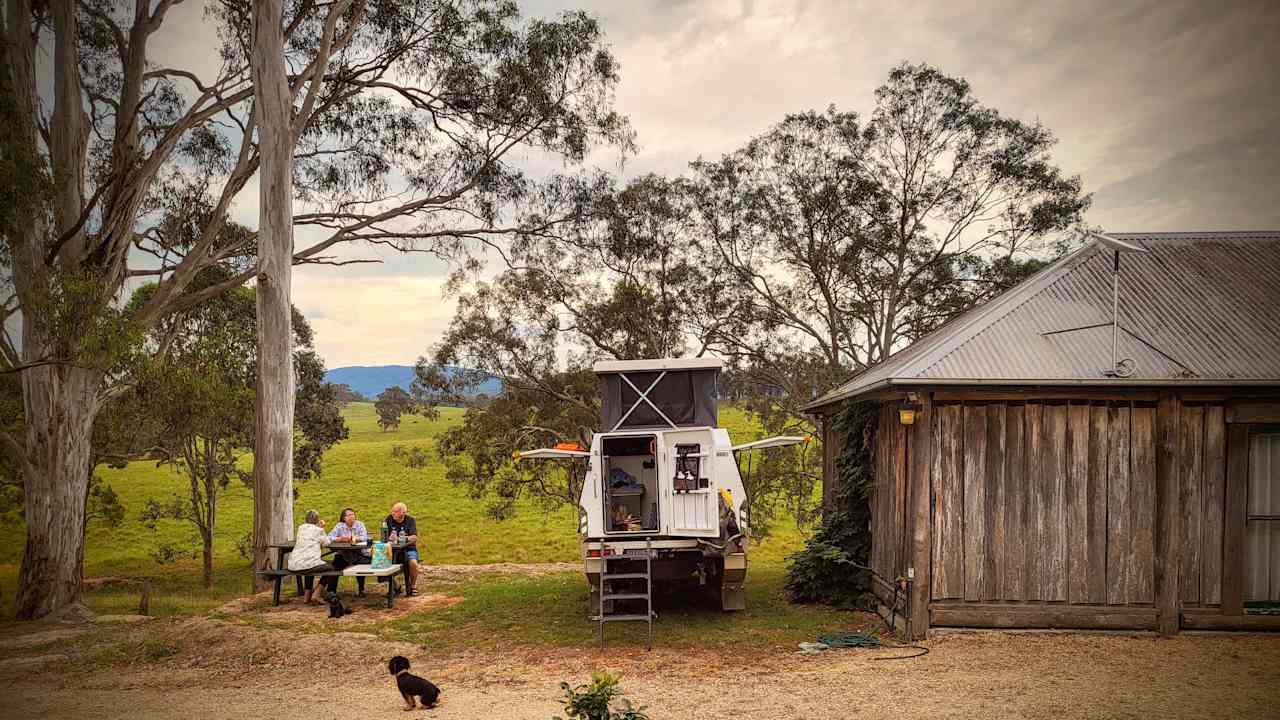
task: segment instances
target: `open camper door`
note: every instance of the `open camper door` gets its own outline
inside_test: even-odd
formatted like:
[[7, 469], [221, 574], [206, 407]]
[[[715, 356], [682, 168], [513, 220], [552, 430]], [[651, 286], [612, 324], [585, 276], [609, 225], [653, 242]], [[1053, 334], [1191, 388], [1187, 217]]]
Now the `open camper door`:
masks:
[[719, 489], [725, 484], [719, 481], [715, 456], [715, 442], [711, 428], [663, 432], [664, 458], [664, 484], [670, 510], [669, 524], [671, 533], [678, 536], [718, 537], [720, 533]]

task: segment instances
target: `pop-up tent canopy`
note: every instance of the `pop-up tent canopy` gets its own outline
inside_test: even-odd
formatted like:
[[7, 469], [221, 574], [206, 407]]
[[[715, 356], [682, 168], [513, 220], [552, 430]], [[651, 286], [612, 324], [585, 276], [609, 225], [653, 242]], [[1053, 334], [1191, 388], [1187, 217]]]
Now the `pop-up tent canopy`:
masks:
[[607, 432], [630, 428], [717, 427], [717, 377], [723, 366], [722, 361], [711, 357], [624, 361], [599, 361], [592, 368], [598, 376], [602, 401], [601, 430]]

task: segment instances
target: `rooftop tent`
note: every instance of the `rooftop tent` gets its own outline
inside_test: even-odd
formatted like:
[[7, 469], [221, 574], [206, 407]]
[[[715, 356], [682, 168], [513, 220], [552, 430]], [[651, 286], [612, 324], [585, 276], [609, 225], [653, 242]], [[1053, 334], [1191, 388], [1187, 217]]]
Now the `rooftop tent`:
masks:
[[717, 377], [723, 365], [719, 359], [692, 358], [625, 361], [603, 361], [595, 363], [594, 370], [598, 376], [601, 398], [601, 430], [608, 432], [616, 429], [717, 426]]

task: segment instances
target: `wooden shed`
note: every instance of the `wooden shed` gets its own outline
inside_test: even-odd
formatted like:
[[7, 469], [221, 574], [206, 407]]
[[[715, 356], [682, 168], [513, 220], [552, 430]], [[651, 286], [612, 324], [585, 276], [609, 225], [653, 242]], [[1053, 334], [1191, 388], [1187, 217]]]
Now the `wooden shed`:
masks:
[[[833, 482], [833, 460], [842, 442], [829, 421], [850, 402], [878, 402], [871, 563], [880, 576], [909, 581], [904, 611], [916, 638], [932, 627], [1156, 629], [1280, 629], [1280, 442], [1280, 231], [1102, 235], [992, 301], [970, 311], [806, 406], [824, 423], [827, 486]], [[876, 586], [888, 606], [890, 587]]]

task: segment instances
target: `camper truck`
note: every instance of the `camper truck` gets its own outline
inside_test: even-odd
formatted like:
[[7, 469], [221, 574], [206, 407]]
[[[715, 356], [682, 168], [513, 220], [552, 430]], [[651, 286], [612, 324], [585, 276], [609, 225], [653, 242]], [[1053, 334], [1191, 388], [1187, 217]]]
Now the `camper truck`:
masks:
[[602, 623], [614, 612], [615, 601], [642, 601], [642, 612], [623, 612], [617, 619], [651, 620], [653, 585], [667, 583], [717, 596], [723, 610], [743, 610], [750, 520], [746, 492], [737, 461], [739, 453], [801, 442], [799, 437], [780, 437], [734, 446], [726, 429], [717, 426], [717, 380], [723, 364], [716, 358], [598, 361], [594, 366], [601, 396], [601, 430], [593, 435], [589, 449], [561, 446], [518, 453], [520, 459], [564, 459], [574, 461], [586, 475], [579, 502], [581, 549], [591, 593], [591, 609]]

